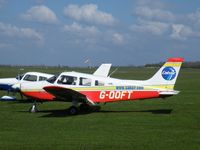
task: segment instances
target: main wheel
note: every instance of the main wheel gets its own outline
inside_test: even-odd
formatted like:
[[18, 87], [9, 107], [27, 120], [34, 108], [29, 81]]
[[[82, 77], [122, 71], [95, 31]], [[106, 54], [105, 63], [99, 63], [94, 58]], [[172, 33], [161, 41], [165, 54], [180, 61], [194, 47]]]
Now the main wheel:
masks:
[[69, 113], [70, 115], [74, 115], [78, 114], [78, 108], [74, 106], [71, 106], [69, 109]]
[[89, 106], [87, 103], [82, 103], [79, 107], [81, 111], [86, 111], [87, 112], [91, 110], [90, 104]]

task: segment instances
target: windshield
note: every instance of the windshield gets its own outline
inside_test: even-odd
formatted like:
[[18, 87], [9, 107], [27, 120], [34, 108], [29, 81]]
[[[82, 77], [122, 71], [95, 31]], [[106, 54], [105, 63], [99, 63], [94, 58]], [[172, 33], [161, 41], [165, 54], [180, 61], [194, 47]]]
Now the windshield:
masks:
[[29, 75], [29, 74], [25, 76], [23, 80], [28, 81], [37, 81], [37, 76], [35, 75]]
[[20, 74], [22, 75], [19, 74], [16, 78], [17, 80], [21, 80], [25, 74]]
[[46, 80], [46, 81], [50, 83], [54, 83], [58, 77], [60, 75], [58, 74], [56, 75], [55, 75], [52, 77]]

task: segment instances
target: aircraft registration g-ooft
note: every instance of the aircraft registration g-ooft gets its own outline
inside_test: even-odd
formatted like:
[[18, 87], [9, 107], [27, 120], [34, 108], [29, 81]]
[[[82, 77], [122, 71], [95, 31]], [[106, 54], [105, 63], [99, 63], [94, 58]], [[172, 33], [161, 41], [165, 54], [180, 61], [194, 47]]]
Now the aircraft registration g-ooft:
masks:
[[[165, 64], [158, 70], [152, 78], [143, 81], [139, 80], [124, 80], [112, 78], [111, 77], [99, 76], [94, 75], [75, 72], [64, 72], [59, 75], [53, 77], [42, 83], [26, 84], [22, 84], [21, 89], [22, 93], [26, 96], [42, 101], [54, 101], [54, 100], [70, 102], [73, 104], [69, 109], [70, 114], [77, 114], [79, 103], [81, 109], [89, 108], [90, 105], [95, 105], [99, 103], [103, 103], [121, 101], [134, 100], [156, 98], [163, 98], [175, 95], [179, 93], [179, 91], [175, 91], [174, 88], [180, 69], [181, 65], [184, 60], [183, 58], [169, 58]], [[33, 105], [32, 109], [36, 107], [36, 105]]]

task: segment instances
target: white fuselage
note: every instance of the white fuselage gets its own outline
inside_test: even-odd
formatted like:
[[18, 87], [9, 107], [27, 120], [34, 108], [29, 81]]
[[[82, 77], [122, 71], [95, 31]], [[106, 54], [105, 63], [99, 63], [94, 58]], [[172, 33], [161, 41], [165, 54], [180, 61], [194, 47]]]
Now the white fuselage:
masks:
[[53, 76], [52, 74], [41, 73], [37, 72], [28, 72], [22, 75], [20, 75], [15, 78], [1, 78], [0, 81], [0, 88], [1, 90], [5, 90], [9, 91], [11, 90], [15, 90], [19, 89], [21, 84], [24, 83], [28, 83], [32, 82], [43, 81]]

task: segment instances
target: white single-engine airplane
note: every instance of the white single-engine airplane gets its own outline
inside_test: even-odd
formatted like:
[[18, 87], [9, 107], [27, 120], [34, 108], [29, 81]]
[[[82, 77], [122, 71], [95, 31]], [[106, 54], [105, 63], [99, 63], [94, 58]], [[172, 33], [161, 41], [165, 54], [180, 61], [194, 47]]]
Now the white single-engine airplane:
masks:
[[[50, 74], [38, 72], [28, 72], [23, 74], [16, 76], [18, 77], [12, 78], [0, 78], [0, 90], [2, 90], [10, 92], [19, 92], [21, 84], [24, 83], [28, 83], [35, 82], [44, 81], [53, 76], [55, 75], [51, 74]], [[111, 64], [102, 64], [94, 73], [94, 75], [107, 77], [109, 73], [111, 66]]]
[[42, 81], [43, 81], [53, 76], [52, 74], [49, 74], [37, 72], [27, 72], [27, 73], [19, 75], [15, 78], [0, 78], [0, 90], [4, 90], [10, 92], [10, 91], [13, 92], [18, 91], [20, 87], [19, 87], [21, 83], [33, 82]]
[[[143, 81], [139, 80], [125, 80], [117, 79], [105, 76], [100, 76], [93, 74], [89, 74], [74, 72], [64, 72], [58, 75], [54, 76], [46, 81], [28, 84], [21, 84], [21, 91], [25, 96], [30, 97], [36, 100], [43, 101], [61, 101], [72, 102], [72, 105], [69, 109], [69, 113], [73, 115], [78, 113], [78, 107], [80, 102], [80, 109], [89, 109], [91, 105], [95, 105], [99, 103], [103, 103], [121, 101], [134, 100], [156, 98], [163, 98], [175, 95], [179, 93], [179, 91], [175, 91], [174, 88], [175, 83], [178, 76], [181, 65], [184, 60], [183, 58], [169, 58], [165, 64], [158, 70], [152, 78]], [[31, 109], [32, 113], [36, 111], [36, 104], [34, 104]]]

